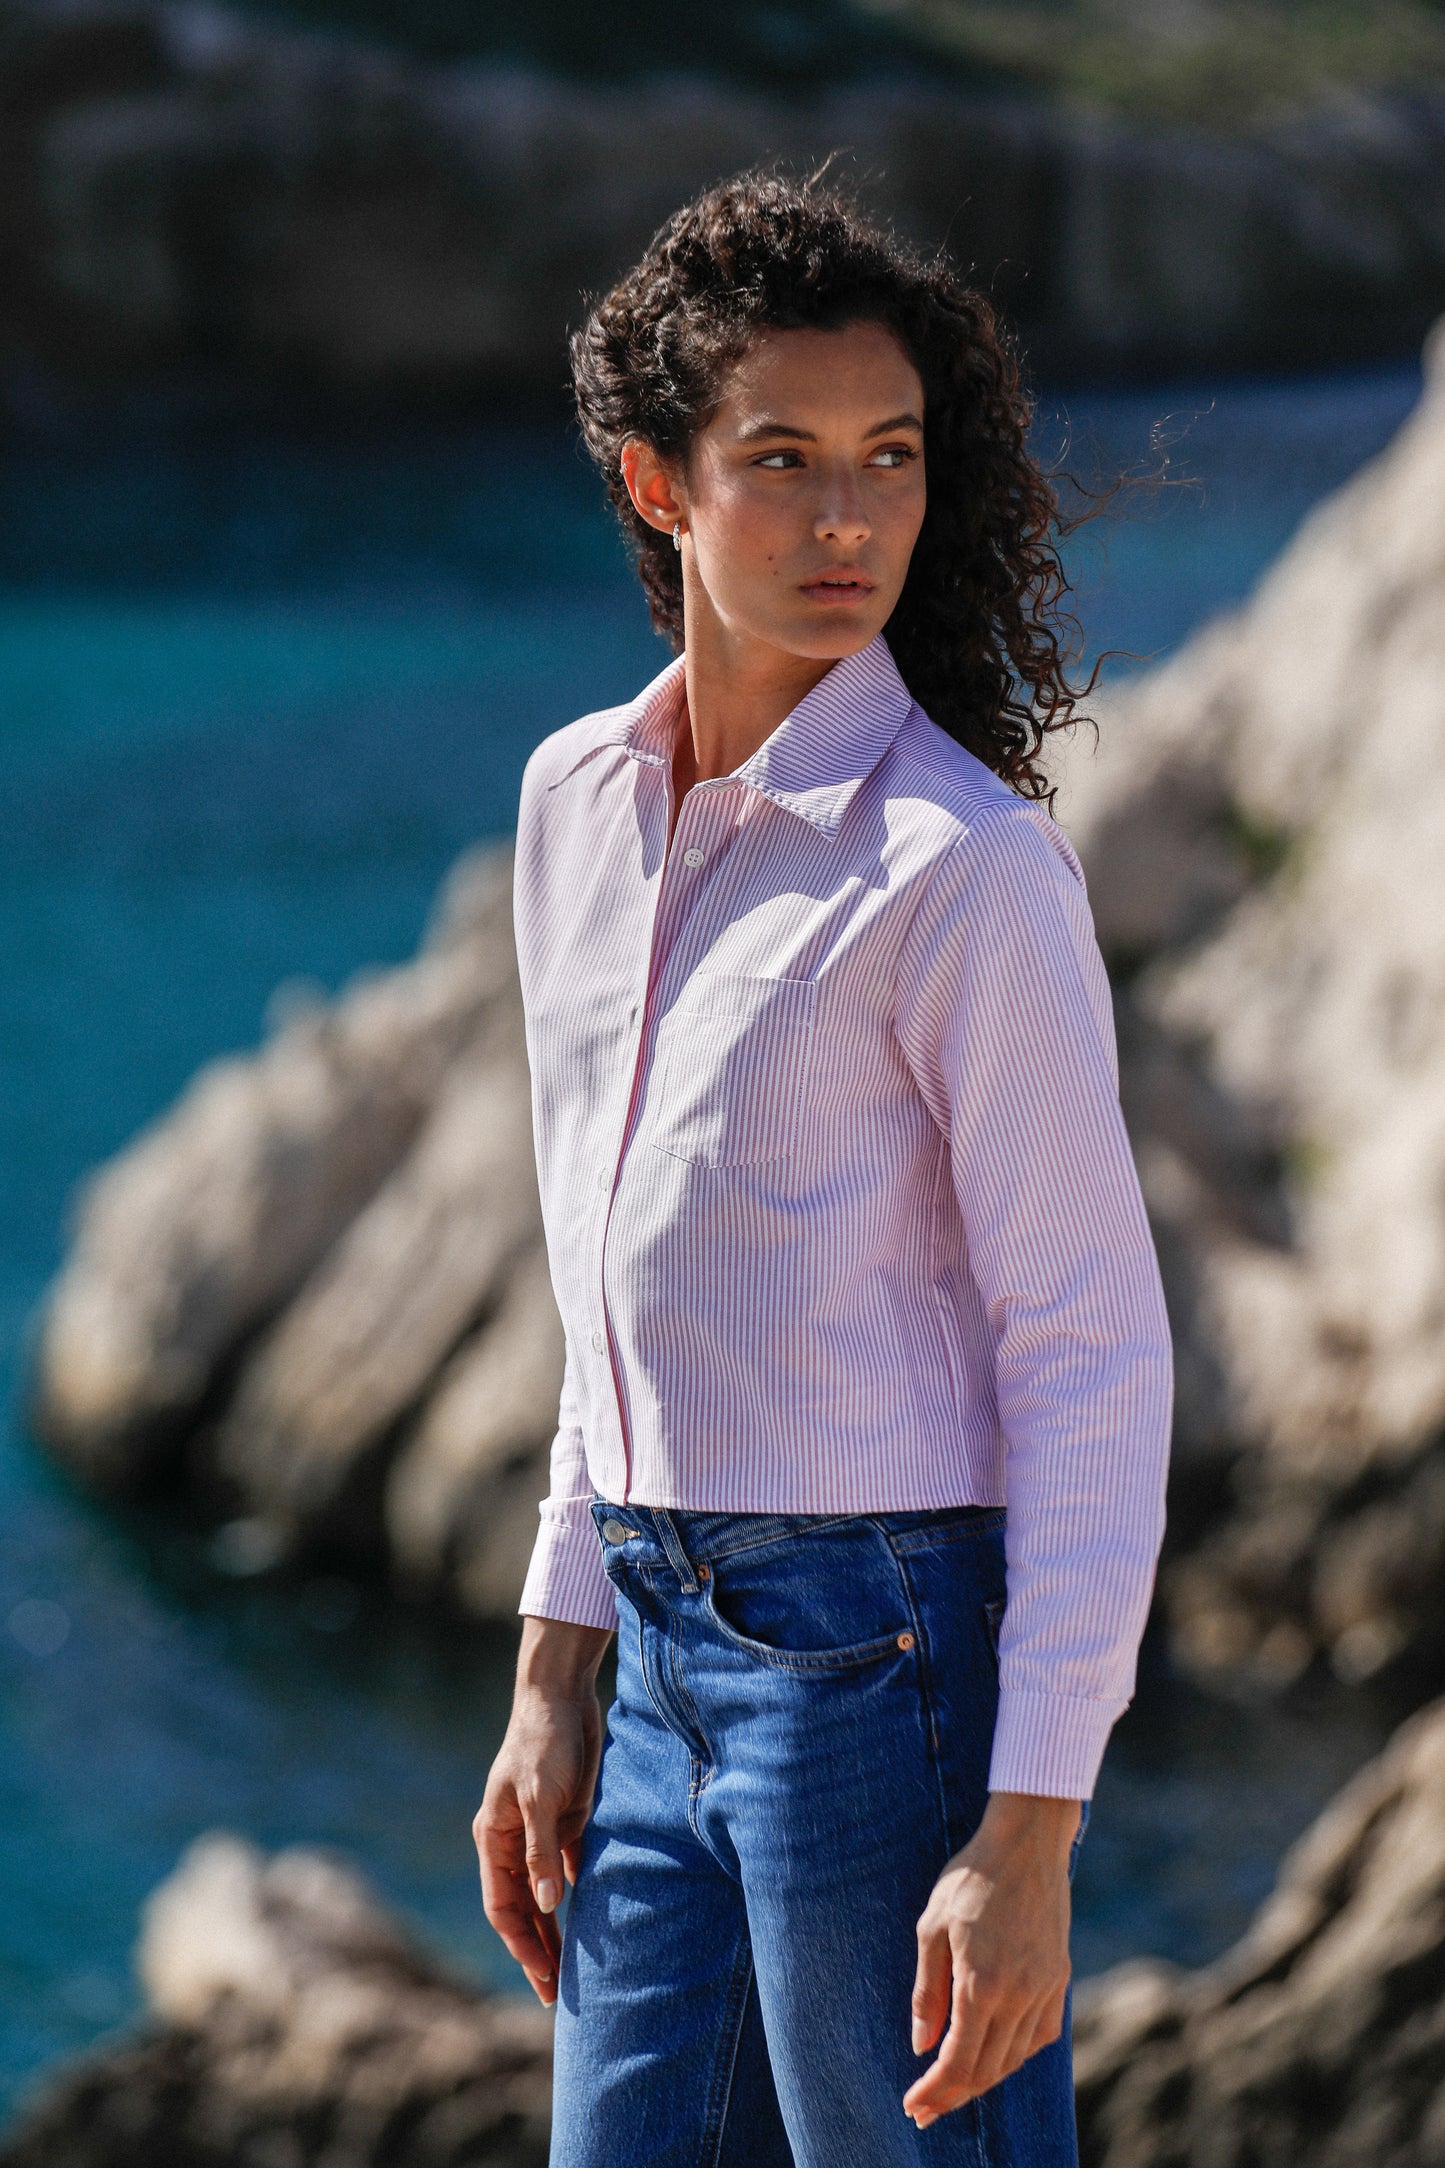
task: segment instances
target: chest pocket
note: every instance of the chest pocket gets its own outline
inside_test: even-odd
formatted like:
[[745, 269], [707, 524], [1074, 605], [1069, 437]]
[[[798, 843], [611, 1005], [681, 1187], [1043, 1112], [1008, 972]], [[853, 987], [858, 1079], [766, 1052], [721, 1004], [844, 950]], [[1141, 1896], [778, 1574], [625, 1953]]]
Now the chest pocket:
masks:
[[785, 1159], [794, 1148], [810, 1057], [817, 986], [806, 980], [702, 971], [693, 975], [659, 1026], [649, 1086], [653, 1110], [649, 1139], [654, 1148], [699, 1166], [719, 1168]]

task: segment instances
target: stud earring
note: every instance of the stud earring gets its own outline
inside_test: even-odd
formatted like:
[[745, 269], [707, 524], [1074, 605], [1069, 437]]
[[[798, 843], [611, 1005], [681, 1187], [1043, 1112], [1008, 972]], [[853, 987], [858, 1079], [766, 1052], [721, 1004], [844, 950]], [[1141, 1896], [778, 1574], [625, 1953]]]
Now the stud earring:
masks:
[[674, 549], [680, 552], [682, 548], [680, 522], [674, 524], [672, 532], [672, 537]]

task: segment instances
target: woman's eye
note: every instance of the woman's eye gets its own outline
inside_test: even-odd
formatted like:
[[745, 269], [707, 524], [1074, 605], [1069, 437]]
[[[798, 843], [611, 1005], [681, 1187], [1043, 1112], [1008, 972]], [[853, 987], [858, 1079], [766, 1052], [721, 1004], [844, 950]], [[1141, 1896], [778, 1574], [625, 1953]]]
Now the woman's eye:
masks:
[[[917, 451], [909, 445], [883, 446], [870, 456], [867, 462], [869, 466], [895, 469], [904, 466], [919, 457]], [[783, 471], [803, 465], [802, 456], [794, 449], [785, 449], [761, 456], [754, 461], [754, 465], [777, 471]]]

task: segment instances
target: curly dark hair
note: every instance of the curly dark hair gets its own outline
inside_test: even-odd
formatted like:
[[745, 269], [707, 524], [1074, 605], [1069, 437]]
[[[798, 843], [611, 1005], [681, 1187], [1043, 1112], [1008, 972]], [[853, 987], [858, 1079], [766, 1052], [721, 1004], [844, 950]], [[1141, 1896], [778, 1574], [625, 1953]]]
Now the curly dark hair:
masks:
[[715, 410], [726, 371], [767, 328], [834, 328], [855, 321], [880, 322], [900, 340], [924, 384], [927, 508], [903, 590], [885, 630], [890, 650], [912, 695], [934, 720], [1024, 797], [1052, 800], [1039, 755], [1046, 735], [1070, 723], [1095, 682], [1070, 684], [1080, 645], [1077, 622], [1061, 605], [1070, 588], [1055, 545], [1064, 523], [1055, 487], [1027, 447], [1032, 410], [1014, 347], [990, 303], [941, 255], [926, 258], [871, 221], [836, 181], [760, 169], [711, 187], [675, 214], [656, 235], [639, 263], [596, 304], [570, 343], [580, 429], [627, 533], [656, 629], [682, 647], [682, 568], [670, 540], [637, 516], [622, 477], [619, 454], [632, 437], [685, 462], [693, 438]]

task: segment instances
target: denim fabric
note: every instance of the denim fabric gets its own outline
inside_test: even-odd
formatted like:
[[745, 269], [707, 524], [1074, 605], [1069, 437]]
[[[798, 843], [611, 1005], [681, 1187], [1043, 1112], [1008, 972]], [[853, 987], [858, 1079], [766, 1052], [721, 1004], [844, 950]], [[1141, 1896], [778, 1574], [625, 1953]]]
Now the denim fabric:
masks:
[[1005, 1601], [1003, 1511], [970, 1507], [861, 1516], [731, 1515], [596, 1503], [592, 1512], [619, 1608], [618, 1675], [596, 1799], [566, 1917], [557, 2019], [553, 2168], [897, 2168], [919, 2163], [967, 2163], [969, 2168], [1071, 2168], [1076, 2159], [1069, 2032], [991, 2092], [920, 2133], [902, 2111], [901, 2095], [926, 2064], [909, 2046], [916, 1922], [940, 1868], [974, 1831], [983, 1811], [998, 1688], [997, 1639]]

